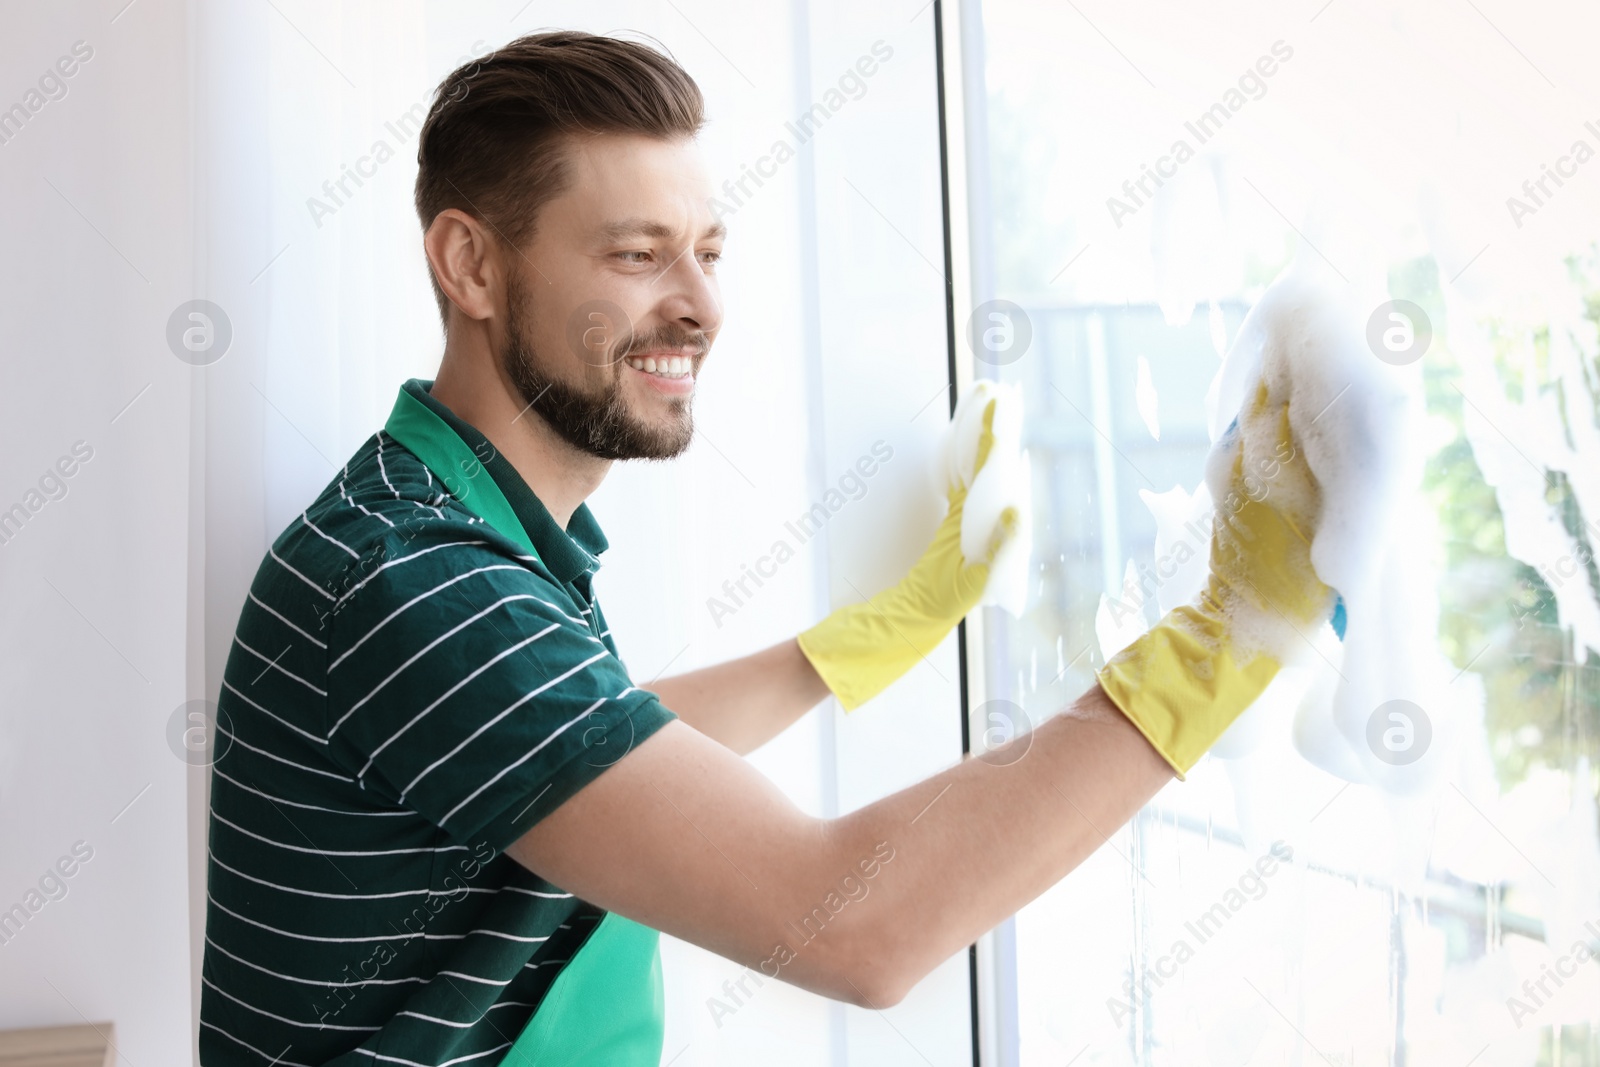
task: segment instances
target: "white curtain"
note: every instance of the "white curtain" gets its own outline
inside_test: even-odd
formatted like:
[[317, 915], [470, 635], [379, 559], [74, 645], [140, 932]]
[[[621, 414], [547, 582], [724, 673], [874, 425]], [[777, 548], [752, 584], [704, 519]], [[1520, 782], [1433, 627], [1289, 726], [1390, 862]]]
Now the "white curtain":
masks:
[[[201, 372], [196, 462], [202, 579], [196, 626], [204, 649], [203, 696], [215, 699], [244, 595], [269, 544], [330, 480], [347, 457], [384, 419], [395, 382], [435, 367], [441, 338], [409, 205], [417, 136], [430, 85], [421, 3], [193, 4], [197, 273], [202, 291], [228, 315], [235, 340], [228, 354]], [[204, 824], [208, 798], [205, 779], [191, 792], [191, 961], [197, 975], [204, 942]]]
[[244, 594], [268, 545], [330, 480], [353, 450], [383, 422], [399, 380], [433, 373], [443, 343], [411, 203], [417, 133], [444, 65], [428, 63], [422, 4], [406, 0], [388, 3], [200, 5], [199, 167], [205, 226], [204, 275], [211, 297], [233, 317], [235, 349], [205, 372], [205, 467], [207, 688], [216, 690]]

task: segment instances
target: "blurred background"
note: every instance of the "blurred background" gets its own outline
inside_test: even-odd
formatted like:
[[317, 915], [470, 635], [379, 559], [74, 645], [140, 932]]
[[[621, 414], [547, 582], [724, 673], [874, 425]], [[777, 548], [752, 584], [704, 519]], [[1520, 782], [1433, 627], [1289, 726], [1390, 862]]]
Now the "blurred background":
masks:
[[[1285, 729], [1243, 759], [1210, 759], [1162, 793], [1079, 870], [885, 1013], [843, 1007], [771, 981], [735, 1004], [722, 989], [740, 967], [667, 938], [668, 1064], [1599, 1065], [1600, 845], [1595, 808], [1600, 493], [1600, 76], [1592, 57], [1600, 11], [1577, 0], [1306, 0], [1204, 4], [1015, 0], [525, 2], [110, 0], [0, 6], [0, 352], [13, 401], [0, 441], [0, 1028], [116, 1020], [119, 1064], [192, 1063], [203, 925], [208, 712], [247, 585], [268, 544], [385, 417], [400, 380], [433, 376], [442, 343], [411, 202], [416, 132], [443, 74], [520, 34], [553, 27], [649, 34], [691, 71], [708, 98], [705, 146], [732, 233], [721, 273], [728, 319], [698, 390], [696, 444], [673, 464], [620, 464], [591, 502], [612, 543], [597, 581], [629, 670], [646, 679], [763, 648], [899, 577], [942, 514], [928, 471], [956, 384], [987, 376], [1022, 386], [1033, 471], [1034, 541], [1025, 613], [986, 609], [891, 691], [848, 719], [830, 702], [753, 757], [807, 811], [837, 815], [925, 776], [1082, 693], [1106, 655], [1158, 609], [1128, 596], [1161, 567], [1157, 516], [1196, 489], [1209, 443], [1205, 394], [1248, 309], [1297, 253], [1412, 302], [1426, 323], [1423, 513], [1405, 532], [1426, 562], [1448, 682], [1421, 704], [1451, 745], [1434, 788], [1403, 797], [1333, 777], [1300, 757]], [[788, 528], [881, 441], [894, 456], [805, 543]], [[781, 539], [797, 554], [729, 617], [712, 600]], [[180, 340], [196, 308], [216, 331], [198, 352]], [[1270, 873], [1242, 883], [1261, 856], [1288, 854]]]

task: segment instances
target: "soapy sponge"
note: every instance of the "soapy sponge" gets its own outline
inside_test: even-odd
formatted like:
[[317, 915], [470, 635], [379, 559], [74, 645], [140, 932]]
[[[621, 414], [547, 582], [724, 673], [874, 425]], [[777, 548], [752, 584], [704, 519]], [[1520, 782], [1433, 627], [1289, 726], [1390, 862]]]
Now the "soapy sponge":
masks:
[[[979, 603], [999, 606], [1019, 618], [1025, 607], [1032, 545], [1030, 456], [1022, 446], [1023, 400], [1020, 387], [979, 378], [961, 398], [937, 452], [934, 474], [940, 496], [960, 487], [967, 487], [961, 526], [961, 551], [966, 559], [982, 559], [996, 532], [1003, 510], [1013, 507], [1017, 515], [1017, 533], [1001, 547], [991, 565], [989, 579]], [[994, 441], [981, 469], [974, 475], [985, 408], [991, 399], [995, 405], [990, 427]]]
[[[1402, 793], [1425, 792], [1437, 783], [1455, 729], [1453, 709], [1442, 701], [1444, 660], [1436, 641], [1437, 613], [1419, 489], [1423, 460], [1420, 429], [1424, 412], [1420, 363], [1398, 366], [1379, 358], [1367, 339], [1364, 325], [1387, 294], [1358, 292], [1319, 261], [1304, 254], [1267, 288], [1246, 318], [1207, 397], [1212, 440], [1223, 439], [1245, 400], [1263, 387], [1274, 403], [1286, 402], [1298, 457], [1281, 467], [1295, 477], [1262, 478], [1261, 487], [1313, 532], [1310, 557], [1318, 577], [1340, 594], [1341, 605], [1332, 623], [1344, 641], [1332, 642], [1319, 633], [1245, 635], [1278, 648], [1315, 677], [1294, 724], [1295, 745], [1307, 760], [1340, 777]], [[1243, 436], [1245, 453], [1269, 467], [1264, 429], [1241, 421], [1233, 431]], [[1410, 754], [1394, 748], [1396, 711], [1428, 734]]]

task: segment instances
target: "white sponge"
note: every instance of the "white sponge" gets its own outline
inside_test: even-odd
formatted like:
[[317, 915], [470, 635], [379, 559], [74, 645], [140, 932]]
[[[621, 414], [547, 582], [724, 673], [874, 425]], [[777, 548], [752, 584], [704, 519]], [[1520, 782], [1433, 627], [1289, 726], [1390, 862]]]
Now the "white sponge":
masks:
[[[1019, 618], [1025, 609], [1032, 543], [1031, 500], [1031, 468], [1028, 453], [1022, 447], [1023, 398], [1019, 387], [979, 378], [959, 400], [936, 458], [935, 476], [942, 494], [961, 485], [968, 488], [961, 525], [961, 549], [968, 559], [980, 558], [990, 541], [1004, 509], [1015, 508], [1019, 517], [1017, 534], [1001, 549], [991, 566], [990, 577], [979, 603], [998, 605]], [[978, 442], [983, 426], [983, 412], [989, 400], [996, 401], [991, 427], [995, 440], [982, 469], [974, 477]]]

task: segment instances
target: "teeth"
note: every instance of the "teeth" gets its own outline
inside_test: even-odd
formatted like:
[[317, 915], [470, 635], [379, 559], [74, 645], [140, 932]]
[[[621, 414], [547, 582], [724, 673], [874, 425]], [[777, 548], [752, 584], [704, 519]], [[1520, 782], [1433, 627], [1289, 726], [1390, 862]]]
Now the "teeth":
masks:
[[664, 377], [683, 377], [692, 373], [692, 360], [686, 357], [666, 357], [659, 359], [652, 357], [628, 357], [625, 361], [628, 365], [642, 371]]

